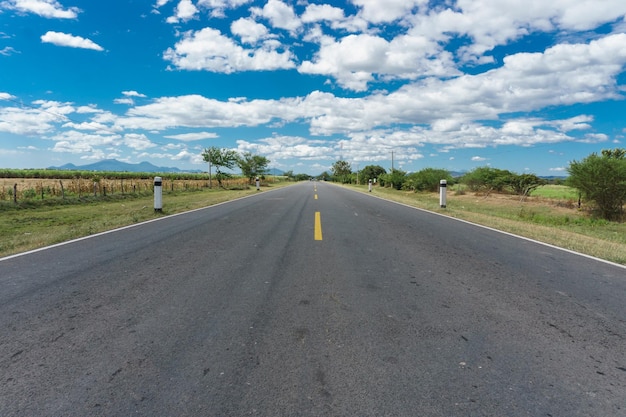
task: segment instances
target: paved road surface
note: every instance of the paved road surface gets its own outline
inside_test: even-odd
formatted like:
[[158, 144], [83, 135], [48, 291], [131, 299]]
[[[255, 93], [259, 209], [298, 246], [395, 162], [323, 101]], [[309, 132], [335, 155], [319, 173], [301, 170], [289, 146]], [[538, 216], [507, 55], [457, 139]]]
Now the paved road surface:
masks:
[[253, 197], [0, 261], [0, 416], [568, 416], [626, 416], [626, 269], [375, 198], [328, 184], [310, 182], [258, 194]]

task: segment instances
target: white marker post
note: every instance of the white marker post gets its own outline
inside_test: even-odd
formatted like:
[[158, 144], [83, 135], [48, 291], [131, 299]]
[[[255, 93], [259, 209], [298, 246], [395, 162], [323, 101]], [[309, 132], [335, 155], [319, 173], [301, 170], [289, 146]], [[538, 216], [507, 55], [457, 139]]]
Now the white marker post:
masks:
[[440, 207], [442, 208], [446, 208], [446, 197], [447, 181], [445, 180], [440, 180]]
[[260, 178], [258, 177], [257, 176], [255, 180], [256, 186], [256, 190], [259, 191], [260, 189]]
[[157, 212], [161, 212], [162, 210], [162, 178], [160, 177], [155, 177], [154, 180], [154, 211]]
[[369, 179], [368, 184], [368, 191], [371, 192], [372, 190], [372, 179]]

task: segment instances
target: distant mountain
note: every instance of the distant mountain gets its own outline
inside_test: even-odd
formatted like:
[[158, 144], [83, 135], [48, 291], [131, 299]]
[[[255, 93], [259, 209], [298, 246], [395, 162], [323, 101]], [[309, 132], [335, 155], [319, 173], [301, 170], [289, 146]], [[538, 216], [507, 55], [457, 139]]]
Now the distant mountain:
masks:
[[267, 171], [269, 175], [276, 176], [282, 176], [284, 175], [284, 171], [281, 170], [276, 168], [272, 168]]
[[190, 172], [203, 172], [199, 170], [187, 171], [183, 171], [175, 167], [159, 167], [147, 162], [143, 162], [135, 164], [127, 163], [112, 159], [104, 160], [95, 163], [79, 166], [69, 163], [59, 167], [49, 167], [49, 169], [70, 170], [101, 171], [128, 172], [144, 172], [167, 173]]

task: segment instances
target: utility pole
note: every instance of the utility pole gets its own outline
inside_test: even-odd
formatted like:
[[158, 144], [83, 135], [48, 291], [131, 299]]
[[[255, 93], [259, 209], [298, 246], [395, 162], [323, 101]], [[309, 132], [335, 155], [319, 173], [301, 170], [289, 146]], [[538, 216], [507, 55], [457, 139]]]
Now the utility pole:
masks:
[[391, 170], [393, 173], [394, 169], [394, 151], [391, 151]]

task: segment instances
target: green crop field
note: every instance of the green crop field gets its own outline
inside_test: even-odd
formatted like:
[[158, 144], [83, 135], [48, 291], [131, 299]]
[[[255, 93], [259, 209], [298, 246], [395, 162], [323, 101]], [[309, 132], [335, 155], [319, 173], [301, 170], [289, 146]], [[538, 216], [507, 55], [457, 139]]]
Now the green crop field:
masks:
[[540, 187], [532, 192], [531, 196], [536, 197], [542, 197], [556, 199], [566, 199], [577, 200], [579, 195], [578, 191], [574, 188], [563, 185], [546, 185]]

